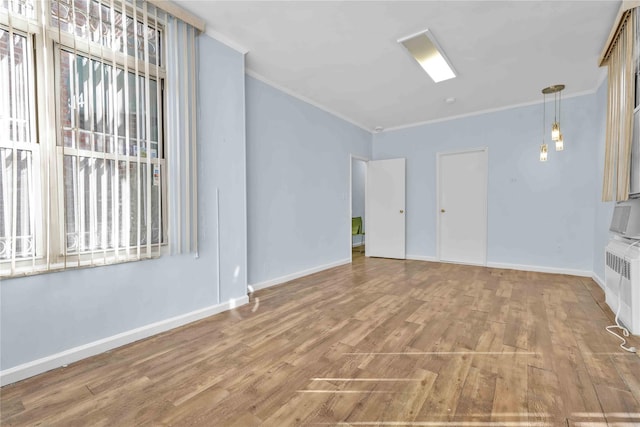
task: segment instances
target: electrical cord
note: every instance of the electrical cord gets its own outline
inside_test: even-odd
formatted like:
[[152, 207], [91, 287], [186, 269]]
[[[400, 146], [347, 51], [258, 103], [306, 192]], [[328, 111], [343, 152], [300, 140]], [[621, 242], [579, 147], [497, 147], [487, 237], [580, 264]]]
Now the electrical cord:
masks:
[[[633, 346], [629, 347], [627, 345], [627, 338], [630, 334], [627, 328], [619, 323], [619, 317], [621, 309], [622, 282], [623, 276], [622, 271], [619, 272], [619, 276], [617, 302], [617, 306], [615, 318], [615, 325], [606, 326], [606, 331], [618, 338], [623, 342], [619, 346], [624, 350], [631, 353], [636, 353], [637, 349]], [[629, 244], [624, 253], [623, 258], [623, 262], [631, 262], [626, 258], [631, 248], [639, 244], [640, 244], [640, 240], [636, 241], [636, 242]], [[622, 331], [622, 335], [619, 334], [613, 331], [613, 329], [619, 329]]]

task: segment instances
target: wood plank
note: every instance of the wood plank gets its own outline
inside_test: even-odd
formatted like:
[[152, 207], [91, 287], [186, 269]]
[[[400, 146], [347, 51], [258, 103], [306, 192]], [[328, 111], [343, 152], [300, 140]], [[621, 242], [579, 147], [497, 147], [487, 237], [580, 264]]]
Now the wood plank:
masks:
[[[620, 350], [617, 340], [603, 329], [614, 321], [601, 289], [588, 278], [428, 262], [373, 259], [354, 253], [354, 262], [254, 293], [253, 298], [261, 298], [257, 311], [249, 304], [0, 389], [0, 425], [144, 425], [219, 426], [360, 425], [375, 425], [411, 423], [427, 425], [640, 425], [640, 358]], [[640, 347], [637, 336], [629, 342]]]

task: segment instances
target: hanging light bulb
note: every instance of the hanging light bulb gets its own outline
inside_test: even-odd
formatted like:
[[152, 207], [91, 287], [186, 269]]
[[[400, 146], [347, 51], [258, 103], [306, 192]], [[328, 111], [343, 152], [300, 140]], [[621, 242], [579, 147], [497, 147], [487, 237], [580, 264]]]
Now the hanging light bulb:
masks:
[[557, 139], [555, 146], [556, 150], [557, 151], [563, 151], [564, 147], [563, 142], [563, 136], [561, 132], [559, 135], [558, 141]]
[[555, 142], [555, 147], [556, 151], [563, 151], [564, 147], [563, 138], [560, 128], [561, 100], [561, 93], [565, 86], [560, 84], [561, 85], [554, 85], [547, 87], [542, 90], [543, 96], [543, 141], [540, 147], [540, 161], [547, 161], [548, 151], [548, 145], [546, 144], [544, 136], [546, 132], [545, 120], [546, 112], [545, 105], [546, 107], [546, 94], [554, 94], [554, 118], [552, 124], [551, 140]]
[[554, 122], [552, 125], [552, 130], [551, 137], [553, 141], [559, 141], [560, 131], [559, 123], [554, 121]]
[[539, 158], [541, 162], [546, 162], [547, 160], [547, 144], [546, 144], [544, 135], [545, 133], [545, 128], [546, 106], [546, 90], [542, 90], [543, 96], [543, 103], [542, 126], [543, 130], [542, 137], [542, 144], [540, 147], [540, 153]]
[[548, 144], [544, 143], [540, 146], [540, 161], [543, 162], [547, 161]]

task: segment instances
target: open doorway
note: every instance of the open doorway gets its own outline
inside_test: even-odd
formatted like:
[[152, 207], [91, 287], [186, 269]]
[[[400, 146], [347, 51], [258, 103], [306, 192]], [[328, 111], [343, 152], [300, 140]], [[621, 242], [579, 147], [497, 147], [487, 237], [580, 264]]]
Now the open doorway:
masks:
[[365, 253], [365, 233], [366, 225], [365, 210], [366, 178], [367, 164], [366, 160], [351, 156], [351, 222], [352, 226], [351, 247], [352, 260], [358, 257], [363, 257]]

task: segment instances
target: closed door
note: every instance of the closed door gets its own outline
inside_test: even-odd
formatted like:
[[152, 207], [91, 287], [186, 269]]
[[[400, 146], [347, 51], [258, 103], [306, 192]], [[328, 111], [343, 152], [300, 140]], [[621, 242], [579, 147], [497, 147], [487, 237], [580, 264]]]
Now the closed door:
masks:
[[487, 191], [488, 153], [486, 148], [472, 151], [453, 153], [438, 153], [438, 223], [439, 259], [445, 261], [469, 264], [486, 265], [487, 251]]
[[365, 238], [365, 256], [401, 259], [405, 259], [405, 159], [390, 159], [388, 160], [369, 161], [367, 167], [367, 177], [366, 210], [367, 226]]

